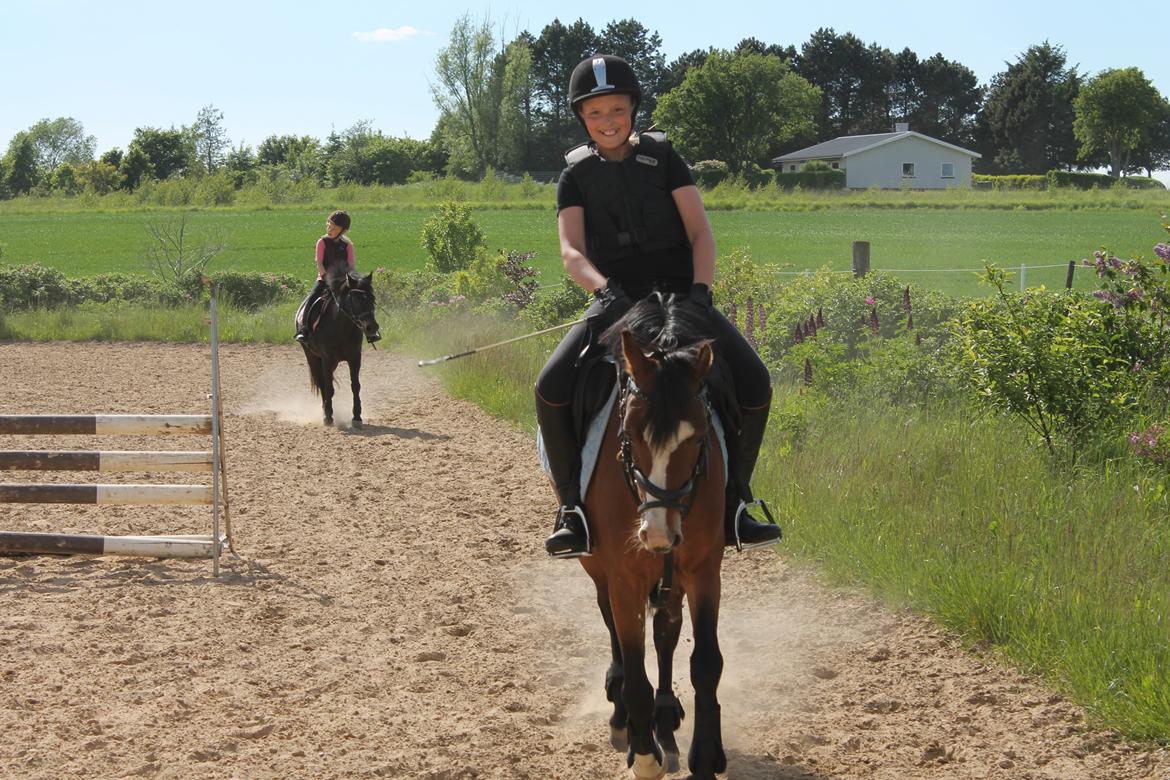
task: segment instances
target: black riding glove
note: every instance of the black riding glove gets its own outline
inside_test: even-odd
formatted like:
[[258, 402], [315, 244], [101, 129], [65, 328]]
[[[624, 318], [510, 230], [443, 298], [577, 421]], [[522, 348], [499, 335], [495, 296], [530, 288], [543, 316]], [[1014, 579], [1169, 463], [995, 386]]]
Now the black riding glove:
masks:
[[713, 307], [713, 298], [709, 286], [703, 283], [692, 283], [686, 299], [687, 303], [695, 307], [704, 315], [709, 314]]
[[606, 287], [594, 289], [594, 297], [603, 307], [602, 312], [596, 316], [596, 322], [599, 328], [599, 332], [603, 331], [612, 325], [633, 306], [633, 302], [615, 282], [607, 280]]

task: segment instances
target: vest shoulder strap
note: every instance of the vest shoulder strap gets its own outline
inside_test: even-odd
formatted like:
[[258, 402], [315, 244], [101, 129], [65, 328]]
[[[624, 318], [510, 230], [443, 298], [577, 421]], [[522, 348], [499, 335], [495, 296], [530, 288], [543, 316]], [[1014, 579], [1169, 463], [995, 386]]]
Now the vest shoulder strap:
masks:
[[589, 142], [585, 142], [568, 150], [564, 155], [567, 166], [572, 168], [584, 161], [594, 156], [594, 153]]

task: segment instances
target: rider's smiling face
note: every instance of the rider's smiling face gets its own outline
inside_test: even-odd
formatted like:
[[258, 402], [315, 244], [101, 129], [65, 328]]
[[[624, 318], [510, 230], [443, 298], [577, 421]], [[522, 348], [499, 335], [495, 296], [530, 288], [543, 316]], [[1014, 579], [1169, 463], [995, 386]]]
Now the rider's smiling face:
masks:
[[327, 219], [326, 224], [326, 233], [329, 238], [334, 239], [338, 238], [344, 230], [342, 227], [336, 225], [331, 221]]

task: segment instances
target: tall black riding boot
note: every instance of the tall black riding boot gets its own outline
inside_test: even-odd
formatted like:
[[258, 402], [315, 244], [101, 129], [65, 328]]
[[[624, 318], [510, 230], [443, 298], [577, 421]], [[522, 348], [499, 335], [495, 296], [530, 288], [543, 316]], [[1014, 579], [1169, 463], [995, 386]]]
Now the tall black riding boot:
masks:
[[[768, 419], [770, 403], [758, 408], [741, 408], [742, 421], [740, 431], [729, 439], [729, 474], [725, 521], [725, 543], [741, 551], [778, 542], [782, 535], [780, 527], [776, 525], [763, 501], [757, 501], [753, 498], [750, 487], [750, 480], [755, 467]], [[768, 519], [768, 523], [760, 523], [746, 511], [751, 506], [759, 506]]]
[[545, 541], [546, 550], [552, 557], [563, 558], [581, 557], [590, 553], [589, 534], [580, 496], [580, 447], [575, 430], [571, 405], [555, 406], [544, 401], [538, 392], [536, 396], [537, 417], [551, 474], [560, 504], [553, 533]]

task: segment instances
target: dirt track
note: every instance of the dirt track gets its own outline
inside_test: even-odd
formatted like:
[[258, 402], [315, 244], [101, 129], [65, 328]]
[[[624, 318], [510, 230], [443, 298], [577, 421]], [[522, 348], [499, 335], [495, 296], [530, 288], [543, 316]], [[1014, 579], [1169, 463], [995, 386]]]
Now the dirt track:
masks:
[[[323, 429], [298, 348], [227, 346], [222, 351], [229, 486], [239, 560], [228, 560], [220, 582], [210, 579], [210, 563], [108, 558], [0, 557], [0, 777], [7, 778], [582, 778], [624, 778], [624, 759], [610, 750], [602, 685], [609, 647], [587, 578], [575, 563], [547, 561], [540, 545], [553, 504], [527, 436], [444, 394], [408, 360], [383, 351], [368, 356], [363, 378], [366, 430]], [[1027, 679], [964, 652], [954, 638], [915, 616], [887, 613], [863, 597], [826, 589], [770, 552], [727, 560], [720, 637], [727, 665], [720, 691], [730, 779], [860, 778], [1170, 778], [1170, 754], [1134, 749], [1084, 725], [1079, 709]], [[209, 366], [206, 348], [151, 345], [0, 344], [5, 413], [205, 413]], [[0, 506], [0, 529], [118, 533], [205, 533], [206, 515], [195, 508]], [[0, 437], [0, 448], [200, 448], [196, 441]], [[675, 687], [690, 711], [685, 627]], [[338, 396], [338, 422], [348, 419], [348, 386]], [[685, 753], [691, 723], [679, 732]], [[33, 480], [27, 471], [0, 478]]]

